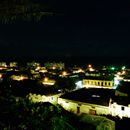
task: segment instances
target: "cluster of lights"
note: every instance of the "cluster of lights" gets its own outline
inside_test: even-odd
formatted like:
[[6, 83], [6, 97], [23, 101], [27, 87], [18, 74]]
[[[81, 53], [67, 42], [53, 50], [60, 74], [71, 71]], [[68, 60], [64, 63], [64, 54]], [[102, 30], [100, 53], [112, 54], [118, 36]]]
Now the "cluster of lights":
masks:
[[18, 76], [13, 75], [13, 76], [10, 77], [14, 80], [21, 81], [25, 79], [27, 77], [22, 76], [24, 75]]
[[88, 67], [89, 71], [92, 71], [90, 72], [94, 71], [94, 70], [91, 64], [89, 64]]

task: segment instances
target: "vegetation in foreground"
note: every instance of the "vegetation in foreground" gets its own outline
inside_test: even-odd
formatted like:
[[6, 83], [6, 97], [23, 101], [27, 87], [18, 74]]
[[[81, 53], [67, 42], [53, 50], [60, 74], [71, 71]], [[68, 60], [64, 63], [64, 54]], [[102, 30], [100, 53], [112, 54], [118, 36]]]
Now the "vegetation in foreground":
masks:
[[75, 130], [88, 128], [88, 130], [94, 130], [95, 128], [94, 126], [87, 124], [84, 123], [79, 121], [79, 117], [78, 117], [75, 115], [66, 111], [62, 108], [59, 106], [55, 106], [47, 102], [43, 103], [39, 102], [40, 103], [33, 103], [26, 98], [21, 98], [18, 100], [15, 99], [17, 98], [10, 93], [6, 88], [5, 90], [1, 91], [0, 92], [0, 105], [1, 103], [0, 112], [0, 129], [3, 130], [60, 130]]

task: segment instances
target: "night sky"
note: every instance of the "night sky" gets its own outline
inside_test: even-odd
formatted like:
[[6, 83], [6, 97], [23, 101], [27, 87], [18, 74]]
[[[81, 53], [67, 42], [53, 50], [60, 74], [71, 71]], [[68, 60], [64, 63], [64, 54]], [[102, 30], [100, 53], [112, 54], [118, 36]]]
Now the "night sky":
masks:
[[92, 0], [87, 2], [81, 1], [72, 0], [71, 2], [63, 0], [64, 1], [55, 0], [57, 1], [50, 1], [49, 5], [50, 4], [56, 15], [45, 17], [38, 22], [32, 22], [34, 21], [26, 22], [20, 22], [13, 24], [0, 24], [0, 55], [4, 57], [23, 57], [21, 56], [28, 57], [70, 57], [68, 58], [75, 57], [93, 57], [98, 58], [102, 57], [119, 58], [130, 58], [130, 3], [118, 1], [100, 1]]

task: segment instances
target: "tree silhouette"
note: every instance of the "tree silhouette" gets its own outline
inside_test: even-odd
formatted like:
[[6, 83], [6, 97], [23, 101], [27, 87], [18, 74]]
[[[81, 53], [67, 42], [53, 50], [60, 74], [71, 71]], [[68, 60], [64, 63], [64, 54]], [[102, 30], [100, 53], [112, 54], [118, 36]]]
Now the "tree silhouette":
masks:
[[43, 2], [39, 2], [35, 0], [1, 0], [0, 3], [0, 21], [4, 22], [2, 23], [6, 23], [13, 22], [19, 20], [33, 20], [31, 19], [38, 21], [40, 20], [42, 16], [46, 16], [54, 14], [50, 11], [49, 10], [49, 5], [44, 2], [43, 4]]
[[68, 91], [72, 90], [76, 88], [75, 81], [73, 79], [69, 78], [61, 78], [57, 79], [55, 86], [57, 89], [60, 89], [64, 91]]

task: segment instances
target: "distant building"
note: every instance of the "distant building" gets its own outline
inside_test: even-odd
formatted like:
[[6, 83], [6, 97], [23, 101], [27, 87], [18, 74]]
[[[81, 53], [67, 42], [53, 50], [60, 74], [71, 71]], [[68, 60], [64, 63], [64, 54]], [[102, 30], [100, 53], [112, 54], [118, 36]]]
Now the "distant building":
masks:
[[18, 63], [16, 62], [10, 62], [9, 66], [12, 67], [18, 67]]
[[35, 102], [49, 102], [55, 104], [57, 104], [58, 100], [58, 97], [61, 95], [58, 90], [53, 88], [54, 87], [46, 87], [42, 85], [38, 84], [36, 80], [25, 79], [25, 80], [16, 81], [16, 80], [12, 82], [10, 82], [9, 87], [9, 88], [13, 90], [13, 93], [16, 98], [16, 102], [17, 101], [22, 98], [26, 98], [25, 97], [29, 99], [30, 101]]
[[98, 77], [102, 75], [98, 72], [94, 71], [90, 72], [91, 71], [86, 71], [85, 74], [85, 76], [89, 76]]
[[0, 67], [7, 67], [7, 63], [5, 62], [0, 62]]
[[44, 73], [48, 72], [46, 68], [47, 67], [40, 67], [39, 72]]
[[51, 86], [55, 84], [57, 82], [53, 79], [50, 79], [46, 77], [45, 77], [42, 82], [43, 85], [46, 85]]
[[10, 79], [20, 81], [27, 79], [28, 79], [28, 76], [26, 75], [12, 75], [10, 78]]
[[27, 67], [32, 68], [36, 68], [40, 66], [41, 66], [40, 63], [33, 61], [34, 62], [29, 62], [27, 63]]
[[106, 78], [94, 77], [85, 77], [87, 78], [83, 79], [83, 87], [87, 87], [100, 88], [108, 88], [113, 89], [114, 85], [114, 81], [110, 79]]
[[54, 63], [56, 62], [50, 63], [48, 62], [43, 65], [48, 69], [53, 69], [53, 70], [57, 69], [61, 70], [65, 68], [65, 64], [61, 62], [59, 63]]
[[72, 69], [72, 72], [73, 74], [84, 73], [84, 70], [83, 69], [79, 67], [76, 67]]

